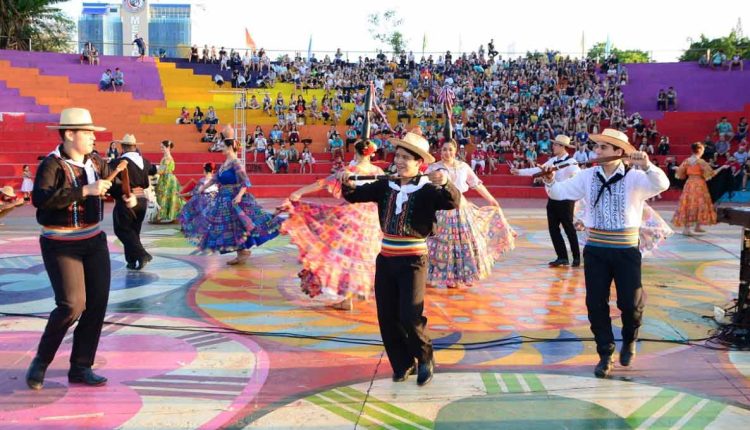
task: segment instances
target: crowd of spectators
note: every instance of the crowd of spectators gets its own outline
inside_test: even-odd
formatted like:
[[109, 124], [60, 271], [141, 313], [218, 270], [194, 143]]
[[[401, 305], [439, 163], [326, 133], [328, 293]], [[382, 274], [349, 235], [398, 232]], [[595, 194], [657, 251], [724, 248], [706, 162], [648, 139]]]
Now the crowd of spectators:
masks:
[[[580, 143], [587, 143], [589, 133], [598, 133], [604, 120], [616, 127], [627, 127], [629, 119], [625, 118], [621, 86], [628, 84], [627, 70], [612, 57], [599, 68], [592, 60], [575, 60], [550, 53], [514, 59], [485, 55], [484, 49], [454, 57], [449, 51], [435, 59], [432, 55], [418, 60], [412, 52], [389, 58], [382, 51], [374, 58], [360, 58], [354, 63], [344, 63], [339, 50], [332, 58], [327, 55], [321, 60], [284, 56], [272, 64], [264, 51], [246, 52], [243, 58], [239, 52], [203, 48], [203, 57], [198, 55], [197, 47], [193, 47], [191, 61], [215, 62], [223, 69], [225, 64], [239, 76], [251, 71], [258, 80], [293, 83], [296, 90], [288, 100], [280, 93], [274, 98], [266, 91], [260, 101], [254, 93], [242, 106], [250, 109], [257, 109], [277, 118], [275, 127], [281, 135], [280, 142], [290, 143], [288, 139], [298, 127], [313, 123], [337, 125], [342, 121], [349, 128], [343, 137], [334, 127], [328, 137], [327, 149], [332, 158], [349, 147], [359, 136], [364, 115], [363, 93], [369, 82], [373, 82], [377, 95], [377, 106], [381, 112], [397, 111], [398, 122], [391, 127], [380, 115], [372, 115], [371, 135], [382, 142], [380, 153], [383, 158], [394, 149], [387, 143], [387, 137], [404, 133], [414, 125], [419, 125], [435, 152], [443, 139], [441, 131], [446, 113], [438, 96], [443, 86], [449, 86], [455, 96], [451, 114], [454, 120], [455, 139], [460, 143], [459, 154], [484, 173], [494, 171], [507, 154], [513, 154], [513, 164], [522, 167], [535, 164], [538, 157], [551, 153], [551, 138], [557, 134], [568, 134]], [[307, 97], [308, 89], [323, 89], [325, 94], [320, 101], [317, 96]], [[342, 116], [344, 103], [354, 105], [350, 114]], [[247, 144], [252, 146], [255, 136], [249, 136]], [[279, 148], [278, 144], [269, 141], [268, 146]]]
[[[360, 136], [364, 115], [364, 90], [373, 82], [379, 114], [371, 114], [371, 136], [379, 145], [377, 157], [384, 159], [394, 150], [386, 139], [402, 134], [418, 124], [435, 153], [444, 139], [442, 130], [446, 115], [439, 95], [444, 87], [450, 87], [455, 97], [452, 107], [454, 137], [459, 144], [458, 155], [481, 174], [494, 173], [506, 159], [516, 168], [531, 167], [551, 152], [551, 138], [559, 133], [569, 135], [578, 148], [574, 156], [583, 162], [594, 156], [587, 137], [606, 126], [628, 132], [635, 146], [649, 154], [667, 156], [671, 149], [670, 139], [659, 132], [654, 121], [646, 121], [637, 113], [627, 116], [624, 109], [622, 88], [629, 80], [627, 70], [614, 55], [599, 64], [592, 60], [570, 59], [551, 52], [510, 59], [497, 55], [493, 48], [454, 56], [449, 50], [443, 55], [418, 58], [410, 51], [390, 58], [380, 51], [374, 58], [360, 57], [354, 62], [345, 61], [340, 50], [321, 59], [283, 55], [272, 62], [265, 50], [238, 52], [204, 45], [202, 51], [195, 45], [191, 50], [190, 61], [216, 64], [219, 71], [231, 70], [231, 86], [261, 88], [275, 82], [292, 83], [295, 90], [287, 96], [267, 90], [247, 92], [239, 103], [242, 108], [258, 110], [275, 119], [275, 125], [265, 133], [260, 128], [243, 139], [257, 164], [259, 153], [273, 171], [287, 172], [289, 163], [300, 163], [307, 169], [314, 161], [311, 154], [305, 162], [302, 154], [309, 153], [308, 142], [301, 142], [300, 132], [308, 124], [330, 124], [325, 150], [333, 161], [345, 153]], [[659, 92], [656, 105], [659, 110], [677, 110], [677, 92], [673, 86]], [[215, 127], [209, 126], [203, 139], [213, 143], [220, 136]], [[201, 131], [200, 123], [183, 112], [184, 123], [191, 122]], [[383, 118], [395, 110], [397, 121], [389, 125]], [[317, 92], [310, 96], [309, 89], [323, 89], [323, 97]]]
[[714, 70], [721, 70], [726, 67], [730, 72], [734, 69], [739, 69], [740, 71], [744, 71], [744, 63], [741, 55], [737, 54], [732, 55], [731, 59], [728, 59], [726, 53], [720, 49], [712, 53], [708, 49], [705, 54], [700, 57], [699, 62], [699, 66], [704, 67], [710, 67]]
[[746, 117], [740, 117], [736, 127], [725, 117], [721, 117], [717, 121], [713, 130], [707, 135], [702, 143], [705, 147], [703, 158], [715, 169], [725, 165], [729, 167], [732, 177], [733, 190], [746, 190], [748, 179], [750, 175], [750, 153], [748, 153], [748, 122]]

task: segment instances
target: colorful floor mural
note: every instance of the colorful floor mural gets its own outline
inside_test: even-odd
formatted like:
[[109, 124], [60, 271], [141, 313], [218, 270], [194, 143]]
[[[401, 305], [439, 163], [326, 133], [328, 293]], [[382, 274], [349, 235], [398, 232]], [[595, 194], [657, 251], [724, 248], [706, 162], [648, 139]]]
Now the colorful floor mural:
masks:
[[[67, 378], [68, 339], [50, 368], [44, 390], [34, 393], [25, 387], [24, 376], [45, 321], [27, 314], [43, 314], [52, 308], [52, 293], [40, 258], [32, 207], [24, 207], [6, 219], [0, 229], [0, 313], [0, 375], [0, 423], [2, 428], [141, 429], [225, 428], [280, 429], [294, 428], [335, 429], [370, 428], [401, 429], [698, 428], [741, 429], [750, 421], [750, 352], [728, 351], [703, 341], [715, 329], [714, 306], [724, 307], [736, 296], [739, 270], [739, 228], [720, 224], [701, 237], [674, 236], [644, 260], [644, 285], [648, 298], [636, 362], [629, 368], [616, 367], [611, 379], [597, 380], [591, 372], [597, 359], [586, 317], [582, 268], [549, 269], [545, 263], [554, 258], [541, 205], [518, 202], [504, 210], [519, 234], [517, 248], [497, 263], [492, 277], [466, 290], [429, 289], [426, 306], [429, 329], [436, 346], [437, 373], [431, 385], [419, 388], [414, 381], [392, 383], [389, 365], [380, 345], [374, 303], [358, 301], [352, 311], [335, 310], [326, 303], [308, 299], [298, 288], [296, 248], [283, 236], [255, 250], [246, 267], [226, 267], [227, 256], [200, 255], [183, 240], [175, 226], [147, 226], [142, 238], [156, 258], [143, 272], [127, 271], [118, 241], [110, 234], [113, 274], [108, 316], [95, 367], [110, 380], [104, 388], [68, 387]], [[659, 211], [668, 219], [670, 206], [662, 206]], [[616, 307], [612, 305], [614, 324], [619, 327]]]

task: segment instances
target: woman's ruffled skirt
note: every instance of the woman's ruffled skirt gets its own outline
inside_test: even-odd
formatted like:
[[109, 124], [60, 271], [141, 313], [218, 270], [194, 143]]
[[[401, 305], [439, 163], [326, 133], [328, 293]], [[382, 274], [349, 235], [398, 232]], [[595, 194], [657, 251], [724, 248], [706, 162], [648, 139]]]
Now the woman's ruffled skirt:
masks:
[[262, 209], [251, 194], [246, 192], [239, 204], [232, 203], [236, 191], [231, 188], [222, 188], [211, 204], [207, 204], [200, 209], [200, 203], [188, 211], [183, 211], [180, 221], [186, 238], [201, 250], [208, 250], [226, 253], [258, 246], [274, 238], [279, 234], [280, 224], [279, 218]]
[[700, 176], [694, 175], [690, 175], [685, 183], [683, 190], [678, 203], [678, 207], [673, 216], [672, 223], [676, 226], [681, 227], [690, 224], [699, 223], [702, 225], [712, 225], [717, 223], [717, 215], [705, 180]]
[[382, 235], [378, 218], [378, 210], [375, 203], [344, 204], [336, 206], [321, 204], [295, 202], [287, 220], [282, 225], [281, 229], [299, 249], [299, 258], [303, 268], [299, 274], [302, 291], [311, 297], [322, 295], [327, 299], [339, 300], [351, 297], [368, 298], [374, 285], [375, 261], [380, 250]]
[[167, 223], [175, 221], [180, 213], [184, 204], [183, 200], [179, 195], [181, 186], [174, 174], [163, 174], [159, 176], [156, 188], [157, 192], [157, 201], [159, 208], [156, 218], [157, 222]]
[[454, 210], [438, 211], [436, 215], [437, 220], [434, 235], [427, 239], [429, 258], [427, 284], [443, 287], [469, 284], [487, 277], [491, 272], [495, 262], [503, 254], [514, 248], [516, 233], [505, 218], [501, 208], [492, 206], [479, 207], [462, 198], [460, 207]]

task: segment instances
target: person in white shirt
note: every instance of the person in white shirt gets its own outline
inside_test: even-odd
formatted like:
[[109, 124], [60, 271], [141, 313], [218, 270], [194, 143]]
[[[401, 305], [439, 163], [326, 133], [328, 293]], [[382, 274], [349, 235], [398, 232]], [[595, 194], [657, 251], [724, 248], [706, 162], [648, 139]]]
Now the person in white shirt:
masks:
[[[564, 240], [560, 231], [561, 224], [569, 241], [572, 257], [572, 267], [580, 267], [580, 251], [574, 223], [574, 214], [575, 200], [565, 199], [555, 199], [550, 197], [547, 204], [547, 217], [549, 233], [556, 253], [557, 258], [549, 263], [550, 267], [566, 266], [570, 264]], [[578, 173], [580, 169], [575, 159], [568, 154], [567, 149], [573, 147], [569, 137], [565, 135], [557, 135], [552, 142], [552, 150], [554, 155], [541, 166], [546, 167], [556, 167], [555, 181], [565, 181]], [[511, 169], [511, 174], [523, 176], [530, 176], [543, 171], [539, 166], [525, 169]]]
[[606, 378], [612, 370], [615, 341], [612, 329], [609, 305], [611, 284], [614, 279], [617, 295], [617, 304], [622, 316], [622, 346], [619, 359], [621, 365], [629, 367], [635, 355], [637, 338], [645, 303], [641, 279], [641, 254], [638, 247], [639, 231], [642, 220], [644, 201], [668, 189], [670, 180], [662, 170], [650, 163], [647, 153], [635, 150], [624, 133], [613, 129], [606, 129], [600, 134], [593, 134], [589, 137], [596, 143], [595, 150], [598, 159], [616, 156], [629, 157], [631, 164], [641, 169], [629, 169], [620, 159], [604, 162], [595, 167], [584, 170], [567, 181], [556, 181], [553, 172], [546, 168], [544, 178], [548, 195], [553, 199], [583, 200], [586, 206], [582, 221], [590, 233], [583, 252], [588, 316], [595, 339], [600, 360], [594, 371], [595, 377]]
[[579, 165], [587, 163], [589, 160], [589, 155], [587, 145], [584, 143], [579, 143], [577, 148], [573, 156], [576, 161]]

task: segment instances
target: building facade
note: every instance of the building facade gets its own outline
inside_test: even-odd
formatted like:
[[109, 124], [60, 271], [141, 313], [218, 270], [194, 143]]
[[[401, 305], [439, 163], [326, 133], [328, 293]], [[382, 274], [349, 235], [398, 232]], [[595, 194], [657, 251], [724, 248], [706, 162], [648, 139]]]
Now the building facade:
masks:
[[83, 3], [83, 9], [78, 21], [78, 44], [79, 51], [83, 49], [85, 43], [92, 42], [103, 55], [134, 55], [138, 53], [132, 42], [139, 36], [146, 42], [148, 55], [156, 56], [179, 57], [178, 47], [190, 47], [191, 35], [191, 8], [189, 4], [149, 4], [147, 0], [125, 0], [121, 3], [97, 3], [89, 2]]

